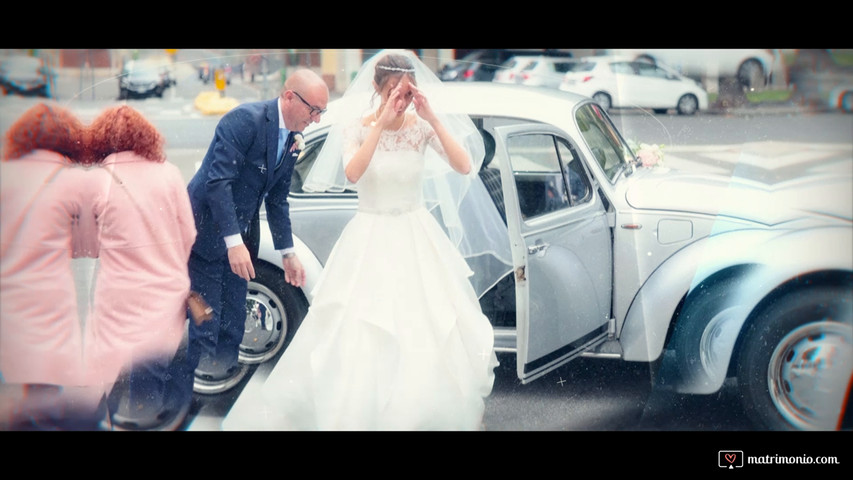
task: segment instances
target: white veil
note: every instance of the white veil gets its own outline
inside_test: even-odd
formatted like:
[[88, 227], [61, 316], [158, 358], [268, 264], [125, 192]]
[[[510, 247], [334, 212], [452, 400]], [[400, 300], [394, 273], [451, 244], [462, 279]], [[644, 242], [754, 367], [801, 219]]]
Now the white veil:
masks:
[[482, 295], [513, 268], [506, 228], [478, 174], [485, 152], [482, 136], [468, 115], [455, 112], [453, 103], [446, 97], [441, 80], [412, 52], [405, 50], [382, 50], [365, 62], [341, 98], [332, 103], [323, 119], [332, 125], [321, 150], [303, 185], [303, 190], [310, 192], [341, 192], [345, 190], [357, 190], [357, 186], [348, 181], [344, 173], [343, 144], [344, 130], [375, 110], [381, 101], [373, 86], [376, 62], [388, 54], [400, 54], [410, 58], [415, 70], [414, 75], [418, 89], [422, 90], [444, 126], [469, 153], [472, 162], [470, 174], [464, 176], [456, 172], [432, 148], [427, 148], [424, 188], [424, 199], [427, 207], [435, 216], [474, 272], [471, 282], [478, 295]]

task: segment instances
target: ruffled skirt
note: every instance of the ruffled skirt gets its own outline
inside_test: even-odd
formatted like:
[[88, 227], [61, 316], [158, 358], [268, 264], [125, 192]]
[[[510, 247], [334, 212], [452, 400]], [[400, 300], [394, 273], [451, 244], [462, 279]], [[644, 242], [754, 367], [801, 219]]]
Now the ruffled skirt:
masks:
[[359, 212], [344, 229], [314, 290], [314, 301], [297, 333], [257, 395], [243, 393], [222, 424], [227, 430], [476, 430], [481, 428], [485, 397], [491, 393], [497, 361], [493, 348], [494, 338], [493, 328], [482, 312], [468, 277], [473, 273], [426, 208], [399, 214], [378, 214]]

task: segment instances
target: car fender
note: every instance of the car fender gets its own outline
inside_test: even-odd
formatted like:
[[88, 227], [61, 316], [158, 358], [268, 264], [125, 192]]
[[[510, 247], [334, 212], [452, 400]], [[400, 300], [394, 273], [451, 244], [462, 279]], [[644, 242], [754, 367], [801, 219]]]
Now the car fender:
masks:
[[828, 270], [852, 271], [853, 267], [853, 253], [849, 250], [853, 240], [853, 230], [848, 226], [819, 228], [799, 231], [763, 230], [759, 229], [737, 231], [711, 236], [685, 247], [661, 265], [640, 288], [626, 314], [619, 336], [624, 361], [654, 361], [660, 356], [669, 330], [679, 304], [691, 290], [701, 285], [713, 274], [732, 267], [754, 265], [759, 267], [749, 270], [750, 288], [736, 291], [738, 308], [728, 311], [727, 325], [732, 328], [716, 340], [729, 346], [723, 348], [730, 355], [741, 326], [755, 307], [764, 297], [786, 281], [800, 274]]
[[[298, 236], [293, 235], [294, 246], [296, 253], [306, 272], [306, 282], [301, 289], [310, 306], [313, 299], [312, 292], [318, 280], [323, 268], [320, 262], [314, 254], [302, 240]], [[258, 258], [267, 262], [282, 270], [282, 275], [284, 274], [281, 254], [274, 248], [271, 234], [266, 219], [261, 218], [261, 238]]]

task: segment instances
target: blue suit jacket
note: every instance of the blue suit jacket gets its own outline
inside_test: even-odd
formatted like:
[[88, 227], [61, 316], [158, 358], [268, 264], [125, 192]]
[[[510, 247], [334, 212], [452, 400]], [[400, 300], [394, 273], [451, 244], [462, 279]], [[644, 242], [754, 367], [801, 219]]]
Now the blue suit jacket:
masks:
[[226, 255], [225, 236], [246, 232], [264, 200], [275, 249], [292, 248], [293, 242], [287, 197], [294, 165], [300, 151], [286, 152], [281, 167], [275, 169], [279, 127], [277, 99], [242, 104], [225, 114], [218, 124], [212, 141], [199, 169], [187, 185], [198, 234], [192, 250], [210, 261]]

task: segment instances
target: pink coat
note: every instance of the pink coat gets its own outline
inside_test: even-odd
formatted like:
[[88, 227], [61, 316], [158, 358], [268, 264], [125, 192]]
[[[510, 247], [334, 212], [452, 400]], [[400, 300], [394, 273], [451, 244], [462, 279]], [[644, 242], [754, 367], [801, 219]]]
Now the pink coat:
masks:
[[0, 163], [0, 297], [0, 371], [3, 381], [10, 383], [44, 383], [60, 385], [80, 385], [83, 379], [83, 350], [76, 288], [71, 259], [75, 256], [87, 255], [96, 232], [92, 221], [87, 221], [84, 212], [88, 208], [85, 183], [89, 176], [85, 168], [73, 164], [60, 154], [43, 150], [37, 150], [21, 158]]
[[151, 162], [130, 152], [120, 152], [107, 157], [101, 166], [94, 168], [110, 177], [106, 187], [94, 197], [94, 210], [99, 226], [98, 242], [99, 254], [91, 311], [85, 334], [88, 369], [95, 379], [106, 384], [113, 382], [122, 369], [132, 361], [143, 361], [151, 355], [172, 355], [177, 350], [186, 328], [186, 300], [190, 287], [188, 261], [196, 230], [185, 181], [175, 164]]

